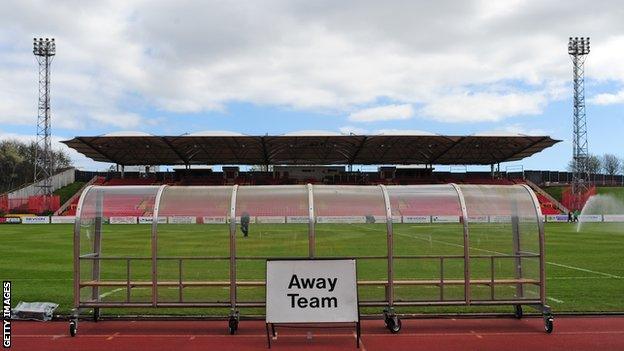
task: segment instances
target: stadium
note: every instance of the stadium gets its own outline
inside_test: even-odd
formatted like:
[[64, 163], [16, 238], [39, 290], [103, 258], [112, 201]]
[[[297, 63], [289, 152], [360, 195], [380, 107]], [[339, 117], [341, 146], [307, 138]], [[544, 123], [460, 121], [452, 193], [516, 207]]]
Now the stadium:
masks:
[[[207, 89], [192, 79], [204, 70], [194, 67], [183, 76], [202, 93], [192, 94], [181, 83], [166, 80], [161, 87], [137, 70], [110, 69], [124, 71], [124, 85], [134, 74], [147, 81], [140, 90], [122, 93], [124, 105], [114, 115], [102, 114], [92, 120], [89, 128], [63, 128], [63, 138], [51, 134], [50, 74], [52, 58], [56, 56], [56, 39], [34, 38], [33, 49], [39, 69], [37, 134], [31, 143], [0, 133], [0, 272], [3, 282], [4, 347], [16, 349], [67, 350], [230, 349], [409, 350], [624, 349], [624, 264], [624, 177], [620, 159], [608, 152], [601, 160], [589, 153], [585, 108], [584, 63], [589, 51], [589, 38], [570, 37], [567, 49], [573, 65], [572, 108], [571, 139], [563, 138], [556, 122], [548, 130], [475, 132], [475, 128], [499, 124], [500, 116], [451, 123], [448, 119], [473, 103], [460, 106], [462, 101], [484, 93], [503, 99], [501, 91], [516, 89], [515, 98], [539, 83], [529, 79], [519, 84], [498, 80], [468, 84], [470, 92], [456, 100], [439, 97], [449, 107], [434, 133], [412, 129], [412, 115], [431, 113], [423, 96], [398, 106], [399, 94], [346, 105], [359, 107], [346, 120], [397, 128], [312, 129], [335, 117], [342, 100], [325, 107], [296, 108], [270, 96], [269, 89], [257, 95], [237, 95], [223, 87]], [[219, 123], [210, 108], [228, 117], [229, 130], [202, 130], [204, 126]], [[171, 53], [156, 44], [154, 50], [143, 49], [154, 65]], [[193, 98], [222, 90], [225, 98], [200, 104]], [[62, 100], [60, 111], [85, 113], [82, 106]], [[137, 111], [144, 113], [139, 131], [126, 131]], [[230, 75], [234, 63], [224, 63], [211, 78]], [[150, 125], [160, 123], [154, 112], [163, 113], [166, 126], [159, 129]], [[542, 94], [559, 105], [559, 90]], [[165, 105], [149, 101], [149, 97], [166, 94]], [[493, 106], [518, 106], [513, 101], [487, 102]], [[491, 107], [479, 104], [477, 111], [487, 117]], [[176, 89], [171, 97], [160, 90], [169, 84]], [[559, 165], [548, 162], [569, 160], [567, 172]], [[280, 116], [262, 118], [267, 110]], [[561, 156], [562, 145], [573, 154]], [[283, 117], [302, 114], [300, 121]], [[112, 123], [115, 128], [104, 128], [96, 124]], [[113, 92], [117, 85], [102, 85]], [[306, 99], [319, 92], [306, 91]], [[592, 77], [592, 88], [601, 79]]]

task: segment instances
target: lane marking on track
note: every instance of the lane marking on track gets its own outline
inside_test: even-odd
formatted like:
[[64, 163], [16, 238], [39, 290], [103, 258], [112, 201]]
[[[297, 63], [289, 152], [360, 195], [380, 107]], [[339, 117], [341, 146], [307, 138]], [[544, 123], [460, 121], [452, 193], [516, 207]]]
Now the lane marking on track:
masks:
[[[359, 343], [359, 347], [361, 351], [366, 351], [366, 349], [364, 345], [363, 341], [360, 337]], [[355, 332], [353, 332], [353, 336], [357, 342], [357, 333]]]
[[474, 331], [473, 330], [469, 331], [475, 336], [480, 339], [484, 339], [482, 338], [484, 337]]
[[118, 332], [115, 333], [106, 338], [107, 341], [109, 341], [113, 339], [114, 337], [119, 336], [120, 333]]
[[[588, 273], [596, 274], [611, 278], [620, 279], [624, 279], [624, 277], [608, 273], [601, 272], [587, 269], [579, 267], [561, 264], [555, 262], [547, 261], [544, 263], [548, 264], [574, 270], [582, 271]], [[417, 235], [411, 235], [400, 233], [394, 233], [398, 235], [411, 238], [429, 242], [434, 242], [451, 246], [459, 247], [463, 248], [463, 245], [453, 243], [434, 239], [428, 238], [424, 238]], [[492, 250], [478, 248], [472, 247], [468, 247], [473, 250], [487, 252], [501, 255], [505, 255], [505, 253], [500, 252]], [[365, 229], [370, 229], [369, 227]]]
[[[403, 331], [397, 334], [377, 333], [363, 333], [362, 337], [389, 337], [393, 338], [402, 337], [426, 337], [449, 336], [474, 336], [474, 332], [436, 333], [407, 333]], [[615, 330], [611, 331], [558, 331], [548, 336], [563, 335], [624, 335], [624, 330]], [[119, 334], [113, 336], [116, 338], [189, 338], [191, 335], [149, 334]], [[483, 336], [490, 336], [535, 335], [547, 335], [542, 331], [537, 331], [533, 330], [522, 332], [480, 332], [479, 334]], [[47, 335], [41, 334], [31, 335], [23, 334], [21, 335], [13, 335], [14, 338], [50, 338], [56, 335]], [[196, 338], [227, 338], [232, 339], [232, 335], [223, 335], [215, 334], [213, 335], [195, 335]], [[266, 341], [266, 334], [261, 333], [250, 335], [237, 335], [233, 338], [264, 338]], [[314, 334], [318, 337], [342, 337], [353, 338], [352, 334]], [[81, 334], [79, 338], [106, 338], [106, 335], [95, 335]], [[285, 338], [295, 337], [299, 338], [306, 337], [308, 334], [287, 334], [281, 336]]]

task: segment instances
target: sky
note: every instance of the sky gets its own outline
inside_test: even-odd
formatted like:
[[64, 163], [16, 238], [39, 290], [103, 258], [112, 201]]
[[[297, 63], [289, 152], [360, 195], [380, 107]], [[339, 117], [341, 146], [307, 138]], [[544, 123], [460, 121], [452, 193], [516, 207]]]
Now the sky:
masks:
[[53, 146], [66, 149], [77, 167], [92, 170], [106, 169], [109, 165], [92, 161], [58, 143], [73, 137], [124, 131], [138, 131], [158, 135], [175, 135], [204, 131], [231, 131], [251, 135], [280, 134], [304, 130], [319, 130], [343, 133], [370, 134], [417, 130], [446, 135], [463, 135], [490, 131], [550, 136], [563, 142], [529, 158], [500, 166], [530, 169], [565, 170], [572, 153], [572, 64], [566, 48], [569, 36], [591, 36], [591, 51], [585, 65], [589, 153], [624, 155], [624, 64], [624, 7], [620, 1], [366, 1], [295, 0], [219, 1], [64, 1], [4, 0], [0, 12], [0, 139], [33, 139], [36, 131], [37, 101], [37, 64], [32, 52], [32, 37], [56, 37], [57, 53], [52, 64], [51, 93]]

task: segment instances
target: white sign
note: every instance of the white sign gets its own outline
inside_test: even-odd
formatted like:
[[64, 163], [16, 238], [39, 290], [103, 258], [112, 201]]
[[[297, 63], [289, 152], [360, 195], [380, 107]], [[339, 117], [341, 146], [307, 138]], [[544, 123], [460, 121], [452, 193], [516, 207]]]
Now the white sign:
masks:
[[546, 218], [547, 222], [567, 222], [568, 220], [568, 216], [566, 215], [547, 215]]
[[196, 222], [196, 217], [194, 216], [172, 216], [168, 217], [168, 223], [171, 224], [195, 224]]
[[403, 223], [431, 223], [431, 217], [429, 216], [403, 216]]
[[582, 222], [602, 222], [603, 218], [602, 219], [602, 215], [580, 215], [578, 219]]
[[[141, 224], [152, 224], [153, 222], [153, 217], [151, 216], [140, 216], [142, 217], [138, 217], [138, 223]], [[167, 217], [159, 216], [158, 221], [159, 224], [166, 224], [167, 222]]]
[[489, 222], [492, 223], [511, 223], [511, 216], [507, 215], [491, 215], [493, 216], [489, 216]]
[[224, 216], [204, 216], [202, 219], [203, 224], [225, 224], [226, 222], [226, 217]]
[[356, 275], [356, 261], [352, 259], [338, 260], [267, 260], [266, 297], [266, 323], [305, 323], [358, 322], [358, 305]]
[[[256, 223], [256, 217], [254, 216], [250, 216], [249, 219], [249, 223], [252, 224]], [[241, 223], [241, 216], [236, 216], [236, 223]], [[230, 223], [230, 219], [228, 217], [228, 223]]]
[[285, 217], [283, 216], [257, 216], [256, 219], [256, 223], [262, 224], [279, 223], [285, 223]]
[[476, 215], [474, 216], [468, 216], [468, 222], [471, 223], [488, 223], [488, 216], [484, 215]]
[[119, 216], [117, 217], [110, 217], [109, 223], [112, 224], [137, 224], [137, 217], [127, 216]]
[[287, 216], [286, 218], [286, 222], [289, 223], [309, 223], [309, 216]]
[[603, 215], [603, 221], [606, 222], [624, 222], [624, 215], [622, 214], [618, 214], [620, 215]]
[[[385, 223], [387, 222], [387, 218], [385, 215], [381, 216], [380, 215], [376, 215], [372, 217], [375, 219], [375, 223]], [[401, 216], [392, 216], [392, 223], [401, 223]]]
[[318, 216], [317, 219], [317, 223], [366, 223], [366, 217], [364, 216]]
[[75, 221], [75, 216], [51, 216], [51, 223], [54, 224], [73, 224]]
[[446, 216], [432, 216], [432, 222], [435, 223], [459, 223], [460, 221], [459, 216], [448, 216], [444, 215]]
[[46, 216], [31, 216], [29, 217], [22, 217], [22, 224], [46, 224], [50, 223], [50, 218]]

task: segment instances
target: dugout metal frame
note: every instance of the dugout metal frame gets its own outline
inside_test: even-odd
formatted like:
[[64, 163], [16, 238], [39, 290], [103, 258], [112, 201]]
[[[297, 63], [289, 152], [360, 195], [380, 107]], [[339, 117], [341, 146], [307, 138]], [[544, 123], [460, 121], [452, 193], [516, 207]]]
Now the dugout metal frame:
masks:
[[[158, 257], [158, 221], [162, 196], [168, 185], [159, 186], [155, 191], [151, 229], [151, 255], [147, 257], [113, 256], [101, 256], [101, 234], [104, 217], [102, 194], [109, 189], [146, 189], [150, 186], [91, 186], [84, 190], [78, 203], [74, 228], [74, 312], [70, 322], [70, 335], [75, 336], [81, 309], [93, 309], [93, 320], [98, 321], [100, 308], [121, 307], [154, 307], [229, 308], [228, 327], [232, 335], [238, 329], [240, 308], [265, 307], [265, 301], [240, 302], [236, 295], [239, 287], [264, 287], [265, 281], [241, 281], [237, 279], [237, 260], [298, 259], [303, 257], [237, 256], [236, 234], [237, 230], [237, 203], [238, 185], [231, 186], [229, 213], [229, 256]], [[382, 301], [360, 301], [359, 307], [383, 307], [383, 313], [387, 328], [394, 333], [401, 331], [401, 321], [394, 307], [407, 306], [454, 306], [503, 305], [514, 305], [516, 318], [522, 318], [522, 306], [529, 306], [537, 309], [543, 315], [545, 331], [549, 334], [553, 329], [553, 316], [550, 308], [546, 303], [545, 285], [544, 226], [538, 199], [530, 187], [526, 185], [494, 185], [482, 186], [488, 189], [510, 187], [521, 188], [527, 192], [533, 207], [538, 233], [538, 253], [521, 252], [517, 246], [513, 255], [475, 255], [470, 253], [470, 225], [462, 185], [449, 184], [455, 191], [461, 211], [461, 223], [463, 230], [463, 255], [443, 255], [433, 256], [413, 255], [395, 255], [393, 215], [388, 186], [378, 185], [386, 213], [387, 255], [377, 256], [331, 257], [336, 258], [387, 260], [387, 280], [358, 281], [358, 286], [384, 286], [386, 298]], [[183, 263], [188, 260], [225, 260], [229, 262], [229, 281], [183, 281]], [[420, 260], [433, 258], [440, 261], [440, 275], [438, 280], [395, 280], [394, 263], [396, 259], [409, 259]], [[81, 254], [81, 231], [82, 213], [86, 197], [91, 191], [96, 191], [94, 226], [93, 253]], [[204, 302], [184, 301], [183, 290], [189, 287], [229, 287], [229, 301], [208, 301]], [[395, 299], [395, 287], [422, 285], [439, 287], [441, 296], [437, 299], [410, 301]], [[316, 232], [317, 214], [315, 210], [314, 191], [316, 185], [307, 184], [308, 224], [308, 258], [322, 258], [316, 254]], [[524, 285], [536, 286], [540, 291], [537, 298], [495, 299], [495, 286], [502, 285], [516, 285], [517, 291], [521, 296]], [[122, 281], [108, 281], [100, 279], [100, 263], [106, 260], [126, 261], [126, 279]], [[497, 259], [515, 259], [517, 272], [516, 279], [495, 279], [494, 264]], [[158, 263], [163, 261], [178, 261], [180, 278], [176, 281], [158, 281]], [[131, 281], [131, 263], [136, 260], [151, 261], [151, 281]], [[471, 279], [471, 260], [473, 259], [490, 259], [491, 274], [490, 279]], [[125, 301], [106, 302], [101, 300], [99, 293], [100, 287], [118, 287], [127, 289]], [[453, 259], [463, 260], [464, 279], [444, 279], [445, 262]], [[522, 275], [522, 258], [533, 258], [539, 260], [539, 279], [525, 279]], [[174, 302], [158, 300], [158, 287], [179, 288], [179, 300]], [[131, 302], [131, 290], [138, 287], [151, 288], [151, 302]], [[463, 286], [462, 300], [447, 300], [444, 296], [445, 286]], [[472, 299], [472, 287], [477, 285], [490, 287], [492, 299]], [[81, 265], [82, 261], [92, 261], [92, 279], [86, 281], [81, 278]], [[518, 218], [511, 217], [514, 241], [520, 242], [517, 226]], [[88, 299], [81, 297], [81, 289], [92, 289]], [[403, 186], [390, 186], [391, 190]], [[371, 188], [375, 186], [361, 186]]]

